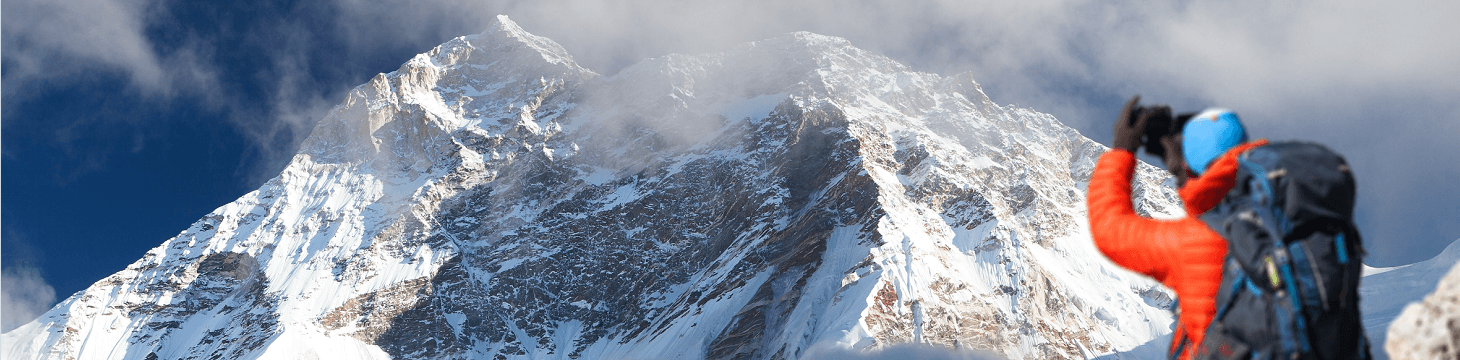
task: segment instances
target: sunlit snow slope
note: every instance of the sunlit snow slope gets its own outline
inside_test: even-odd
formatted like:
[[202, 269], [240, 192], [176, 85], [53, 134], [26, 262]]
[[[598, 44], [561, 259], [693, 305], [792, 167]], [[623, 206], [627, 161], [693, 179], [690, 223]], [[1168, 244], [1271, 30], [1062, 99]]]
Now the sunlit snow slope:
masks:
[[[1012, 358], [1085, 358], [1132, 348], [1171, 331], [1171, 293], [1108, 263], [1091, 245], [1085, 220], [1084, 189], [1096, 158], [1107, 149], [1042, 113], [993, 104], [968, 74], [947, 77], [919, 72], [831, 37], [802, 32], [739, 46], [721, 53], [655, 57], [606, 78], [577, 65], [562, 47], [501, 17], [487, 32], [450, 41], [359, 87], [322, 120], [283, 173], [253, 192], [216, 210], [120, 272], [65, 300], [43, 317], [2, 337], [5, 359], [382, 358], [440, 359], [699, 358], [797, 359], [814, 346], [867, 350], [905, 342], [994, 351]], [[1136, 190], [1139, 211], [1158, 216], [1182, 215], [1158, 168], [1142, 165]]]

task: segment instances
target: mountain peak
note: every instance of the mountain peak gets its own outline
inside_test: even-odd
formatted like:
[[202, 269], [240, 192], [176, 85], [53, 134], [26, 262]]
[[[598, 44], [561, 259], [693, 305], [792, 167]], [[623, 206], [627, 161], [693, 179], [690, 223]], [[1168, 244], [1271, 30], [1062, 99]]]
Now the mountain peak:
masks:
[[495, 17], [495, 21], [489, 25], [489, 29], [496, 29], [507, 32], [520, 33], [526, 34], [526, 31], [522, 29], [519, 25], [510, 19], [508, 15], [500, 14]]
[[[1169, 331], [1171, 295], [1156, 283], [1102, 263], [1083, 223], [1082, 184], [1104, 148], [1043, 114], [991, 105], [970, 78], [913, 72], [888, 58], [853, 47], [842, 38], [799, 32], [714, 54], [664, 56], [603, 78], [576, 65], [562, 47], [500, 16], [485, 32], [449, 41], [358, 87], [322, 121], [281, 176], [203, 218], [126, 269], [60, 304], [43, 318], [0, 339], [6, 359], [57, 357], [201, 358], [452, 359], [485, 358], [796, 358], [821, 345], [862, 350], [902, 343], [925, 343], [1002, 352], [1011, 358], [1067, 358], [1131, 348]], [[1141, 213], [1181, 211], [1173, 191], [1159, 185], [1164, 171], [1144, 164], [1134, 185]]]
[[[401, 169], [412, 177], [420, 171], [443, 170], [431, 165], [449, 161], [442, 152], [453, 147], [451, 133], [483, 122], [518, 125], [515, 121], [537, 112], [542, 97], [557, 93], [567, 86], [599, 75], [578, 65], [563, 47], [550, 39], [528, 33], [505, 15], [500, 15], [485, 31], [474, 35], [458, 37], [415, 56], [395, 71], [381, 74], [353, 90], [345, 100], [320, 121], [301, 147], [301, 153], [313, 157], [313, 161], [336, 162], [376, 162], [388, 168]], [[536, 124], [522, 124], [535, 129]]]
[[500, 39], [515, 39], [541, 53], [544, 60], [555, 64], [570, 65], [577, 68], [576, 63], [565, 49], [554, 41], [548, 38], [532, 34], [523, 29], [506, 15], [497, 15], [495, 21], [489, 25], [487, 30], [477, 35], [477, 37], [496, 37]]
[[807, 31], [798, 31], [788, 34], [789, 38], [802, 43], [807, 44], [841, 47], [851, 47], [852, 45], [850, 41], [844, 38], [833, 36], [820, 34]]

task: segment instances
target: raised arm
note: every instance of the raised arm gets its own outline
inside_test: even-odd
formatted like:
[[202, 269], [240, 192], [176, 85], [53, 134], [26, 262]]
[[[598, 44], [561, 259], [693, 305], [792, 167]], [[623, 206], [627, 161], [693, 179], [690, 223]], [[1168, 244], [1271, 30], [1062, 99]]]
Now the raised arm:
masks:
[[1164, 282], [1170, 269], [1170, 251], [1157, 238], [1160, 228], [1168, 225], [1161, 221], [1144, 218], [1135, 213], [1131, 198], [1131, 182], [1136, 161], [1135, 154], [1123, 149], [1114, 149], [1103, 155], [1097, 164], [1088, 188], [1088, 204], [1091, 232], [1095, 244], [1100, 251], [1118, 265]]
[[1101, 157], [1094, 171], [1088, 190], [1088, 203], [1091, 232], [1096, 247], [1113, 262], [1125, 268], [1151, 277], [1174, 290], [1179, 298], [1182, 327], [1193, 342], [1199, 344], [1204, 337], [1205, 330], [1215, 313], [1215, 298], [1221, 278], [1221, 265], [1226, 253], [1226, 241], [1193, 217], [1174, 220], [1160, 220], [1145, 218], [1136, 214], [1130, 196], [1130, 186], [1136, 161], [1134, 154], [1124, 149], [1114, 149]]

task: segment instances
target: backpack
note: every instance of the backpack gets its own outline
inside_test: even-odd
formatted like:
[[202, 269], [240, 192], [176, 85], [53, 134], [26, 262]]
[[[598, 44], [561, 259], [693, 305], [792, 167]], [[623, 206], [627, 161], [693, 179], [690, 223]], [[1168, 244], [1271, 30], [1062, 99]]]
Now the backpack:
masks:
[[[1343, 157], [1321, 145], [1303, 142], [1283, 142], [1255, 148], [1240, 155], [1235, 184], [1218, 206], [1201, 215], [1200, 219], [1228, 241], [1228, 251], [1216, 303], [1216, 313], [1199, 348], [1193, 353], [1197, 359], [1371, 359], [1370, 351], [1359, 312], [1358, 295], [1363, 247], [1352, 218], [1355, 194], [1354, 179]], [[1176, 354], [1189, 343], [1172, 350]]]

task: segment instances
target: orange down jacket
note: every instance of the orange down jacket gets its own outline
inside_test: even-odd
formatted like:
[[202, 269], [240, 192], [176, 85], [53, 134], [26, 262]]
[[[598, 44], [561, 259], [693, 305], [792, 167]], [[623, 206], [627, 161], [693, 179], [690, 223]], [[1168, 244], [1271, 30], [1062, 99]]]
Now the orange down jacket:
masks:
[[[1195, 217], [1217, 205], [1234, 183], [1237, 166], [1236, 156], [1249, 149], [1266, 144], [1264, 139], [1235, 147], [1213, 162], [1203, 176], [1190, 179], [1179, 191], [1189, 217], [1172, 220], [1160, 220], [1145, 218], [1135, 213], [1131, 198], [1131, 182], [1136, 162], [1134, 153], [1123, 149], [1114, 149], [1102, 156], [1097, 164], [1088, 188], [1088, 204], [1092, 237], [1097, 248], [1113, 262], [1128, 269], [1151, 277], [1173, 290], [1179, 298], [1179, 325], [1173, 344], [1180, 341], [1182, 332], [1195, 344], [1201, 344], [1205, 330], [1215, 313], [1215, 300], [1222, 274], [1222, 266], [1227, 250], [1226, 241]], [[1187, 359], [1192, 352], [1188, 346], [1181, 357]]]

